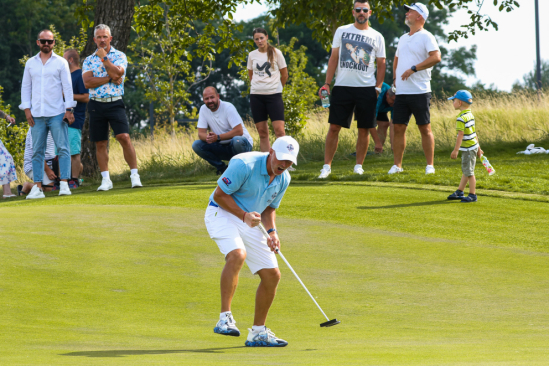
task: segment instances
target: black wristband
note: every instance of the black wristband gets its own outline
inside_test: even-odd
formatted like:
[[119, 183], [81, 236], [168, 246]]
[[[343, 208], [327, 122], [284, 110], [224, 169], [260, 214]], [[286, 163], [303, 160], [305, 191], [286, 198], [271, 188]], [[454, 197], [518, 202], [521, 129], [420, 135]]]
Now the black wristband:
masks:
[[272, 228], [268, 230], [267, 233], [269, 234], [273, 232], [277, 232], [278, 231], [274, 228]]

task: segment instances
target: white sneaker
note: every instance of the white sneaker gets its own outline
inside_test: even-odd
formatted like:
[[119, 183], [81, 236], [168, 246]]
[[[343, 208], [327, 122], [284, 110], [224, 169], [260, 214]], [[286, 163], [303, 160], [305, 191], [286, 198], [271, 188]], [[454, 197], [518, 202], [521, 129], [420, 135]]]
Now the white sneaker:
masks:
[[330, 173], [331, 173], [331, 169], [330, 165], [326, 164], [325, 164], [321, 170], [320, 172], [321, 172], [318, 178], [322, 179], [327, 178]]
[[101, 184], [97, 190], [98, 191], [107, 191], [113, 188], [113, 185], [111, 180], [109, 179], [111, 178], [103, 178]]
[[403, 168], [399, 168], [399, 167], [395, 165], [394, 164], [390, 170], [389, 170], [388, 174], [392, 174], [399, 173], [403, 171]]
[[66, 195], [70, 195], [72, 194], [69, 188], [68, 183], [68, 182], [61, 181], [60, 183], [60, 187], [59, 196]]
[[354, 169], [354, 173], [361, 175], [365, 172], [364, 171], [362, 167], [363, 166], [358, 164], [356, 165], [355, 165]]
[[36, 199], [45, 198], [45, 196], [42, 190], [35, 184], [32, 188], [28, 195], [27, 194], [26, 199]]
[[288, 345], [287, 341], [277, 338], [273, 332], [268, 328], [264, 327], [264, 331], [255, 332], [251, 330], [253, 329], [248, 329], [249, 333], [245, 345], [249, 347], [283, 347]]
[[290, 172], [296, 171], [296, 170], [293, 166], [292, 164], [291, 166], [287, 168], [288, 171], [292, 171]]
[[431, 165], [427, 165], [426, 167], [425, 174], [435, 174], [435, 170], [434, 166]]
[[142, 187], [139, 174], [135, 173], [135, 174], [130, 175], [132, 186], [132, 188]]
[[218, 334], [233, 336], [240, 336], [240, 332], [236, 326], [236, 323], [231, 313], [224, 318], [225, 319], [219, 320], [214, 329], [214, 332]]

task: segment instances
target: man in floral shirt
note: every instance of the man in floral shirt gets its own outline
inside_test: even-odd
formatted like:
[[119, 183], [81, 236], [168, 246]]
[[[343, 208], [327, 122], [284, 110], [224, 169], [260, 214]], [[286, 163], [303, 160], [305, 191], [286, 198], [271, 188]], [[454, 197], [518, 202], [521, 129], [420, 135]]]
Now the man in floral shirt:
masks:
[[102, 183], [97, 191], [106, 191], [113, 188], [108, 169], [108, 156], [109, 124], [112, 129], [117, 140], [122, 146], [125, 158], [131, 170], [131, 177], [132, 188], [142, 187], [138, 171], [135, 150], [131, 142], [129, 132], [129, 126], [122, 97], [124, 93], [123, 83], [128, 63], [127, 59], [125, 54], [111, 46], [112, 36], [108, 25], [100, 24], [94, 28], [94, 41], [98, 47], [96, 52], [86, 58], [83, 65], [83, 79], [85, 87], [89, 89], [89, 97], [88, 110], [90, 117], [90, 140], [96, 143], [96, 154], [102, 177]]

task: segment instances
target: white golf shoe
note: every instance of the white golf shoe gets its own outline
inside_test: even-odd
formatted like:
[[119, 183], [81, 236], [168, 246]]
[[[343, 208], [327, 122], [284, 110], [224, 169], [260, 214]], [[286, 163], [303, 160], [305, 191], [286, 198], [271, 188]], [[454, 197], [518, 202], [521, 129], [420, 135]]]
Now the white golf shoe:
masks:
[[388, 174], [392, 174], [399, 173], [403, 171], [403, 168], [399, 168], [399, 167], [395, 165], [394, 164], [390, 170], [389, 170]]
[[330, 165], [326, 164], [325, 164], [322, 169], [321, 168], [320, 174], [318, 178], [323, 179], [328, 177], [331, 172], [331, 168]]
[[135, 173], [130, 175], [132, 186], [132, 188], [135, 188], [142, 187], [139, 174]]
[[71, 195], [72, 194], [69, 188], [68, 182], [61, 181], [60, 183], [60, 187], [59, 196], [67, 195]]
[[435, 174], [435, 169], [433, 165], [427, 165], [426, 168], [425, 173], [426, 175], [431, 174]]
[[32, 188], [28, 195], [27, 194], [26, 199], [38, 199], [45, 198], [45, 196], [42, 190], [35, 184]]
[[277, 338], [273, 332], [268, 328], [264, 327], [263, 331], [255, 332], [251, 329], [248, 329], [249, 333], [245, 345], [249, 347], [283, 347], [288, 345], [287, 341]]
[[107, 191], [111, 189], [113, 189], [113, 184], [110, 178], [103, 178], [101, 184], [97, 190], [98, 191]]
[[354, 173], [360, 175], [361, 175], [365, 172], [364, 171], [362, 167], [363, 166], [358, 164], [356, 165], [355, 165], [354, 169]]
[[236, 326], [236, 323], [232, 315], [232, 313], [230, 313], [223, 318], [225, 319], [220, 319], [216, 325], [214, 329], [214, 333], [231, 336], [240, 336], [240, 332]]

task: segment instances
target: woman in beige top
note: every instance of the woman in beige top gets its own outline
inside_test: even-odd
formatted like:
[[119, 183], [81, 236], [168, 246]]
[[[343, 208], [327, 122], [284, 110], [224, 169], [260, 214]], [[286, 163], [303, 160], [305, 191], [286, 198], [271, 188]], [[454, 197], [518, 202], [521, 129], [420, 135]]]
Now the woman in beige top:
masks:
[[250, 104], [254, 121], [260, 137], [260, 148], [262, 152], [268, 152], [270, 148], [269, 137], [269, 130], [267, 122], [270, 117], [276, 137], [285, 136], [284, 123], [284, 107], [282, 97], [282, 90], [288, 78], [288, 74], [286, 62], [281, 51], [269, 44], [267, 31], [262, 28], [256, 28], [253, 32], [254, 41], [258, 48], [249, 54], [247, 66], [248, 70], [248, 75], [251, 81]]

